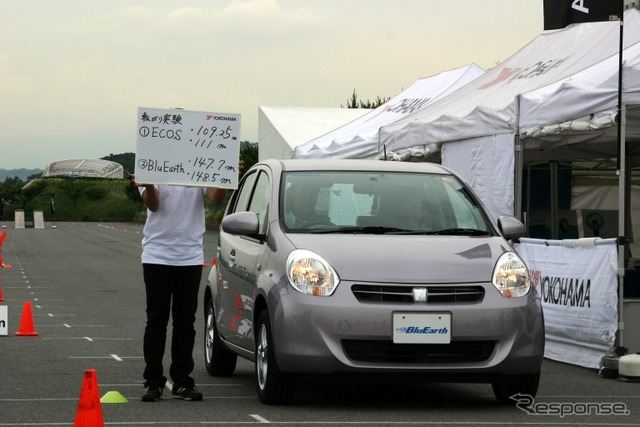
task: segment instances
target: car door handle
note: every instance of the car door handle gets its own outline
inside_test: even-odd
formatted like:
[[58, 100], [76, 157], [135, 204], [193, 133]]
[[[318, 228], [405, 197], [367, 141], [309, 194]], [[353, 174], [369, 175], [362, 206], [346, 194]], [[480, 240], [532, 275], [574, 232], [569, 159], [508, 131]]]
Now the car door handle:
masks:
[[234, 260], [235, 262], [235, 258], [236, 252], [235, 254], [235, 249], [232, 249], [229, 255], [229, 260], [233, 262]]

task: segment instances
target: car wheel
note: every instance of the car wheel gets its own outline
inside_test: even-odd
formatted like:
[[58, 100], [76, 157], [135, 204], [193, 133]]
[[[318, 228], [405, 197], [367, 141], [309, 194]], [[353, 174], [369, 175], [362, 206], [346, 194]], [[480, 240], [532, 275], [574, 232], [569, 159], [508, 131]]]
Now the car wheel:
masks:
[[510, 398], [517, 394], [535, 397], [539, 386], [540, 372], [533, 374], [520, 376], [511, 378], [509, 382], [492, 384], [494, 395], [500, 403], [511, 405], [517, 404], [518, 400]]
[[260, 401], [265, 404], [285, 404], [290, 402], [293, 398], [295, 392], [296, 380], [295, 375], [281, 372], [278, 367], [275, 358], [272, 333], [268, 311], [264, 310], [259, 317], [257, 326], [256, 343], [256, 357], [255, 370], [257, 382], [257, 391]]
[[204, 345], [205, 359], [205, 364], [208, 374], [215, 376], [229, 376], [233, 374], [235, 370], [237, 361], [237, 355], [227, 349], [223, 346], [215, 324], [215, 317], [213, 303], [209, 298], [206, 308], [205, 329], [205, 341]]

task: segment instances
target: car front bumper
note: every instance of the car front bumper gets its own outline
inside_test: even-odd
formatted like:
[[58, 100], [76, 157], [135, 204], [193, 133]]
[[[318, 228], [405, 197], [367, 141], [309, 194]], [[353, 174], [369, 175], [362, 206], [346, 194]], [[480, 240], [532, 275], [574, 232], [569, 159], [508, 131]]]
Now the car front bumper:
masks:
[[[287, 292], [280, 290], [279, 303], [271, 312], [276, 358], [279, 368], [284, 371], [303, 374], [364, 373], [407, 373], [442, 374], [450, 378], [458, 374], [472, 382], [472, 375], [505, 376], [531, 374], [540, 370], [544, 352], [544, 327], [541, 305], [535, 289], [522, 298], [503, 298], [491, 284], [479, 284], [485, 291], [480, 302], [434, 303], [396, 302], [392, 301], [360, 302], [351, 290], [354, 283], [343, 282], [331, 297], [320, 297], [301, 294], [289, 287]], [[449, 313], [451, 317], [451, 342], [447, 344], [393, 344], [393, 312], [426, 313]]]

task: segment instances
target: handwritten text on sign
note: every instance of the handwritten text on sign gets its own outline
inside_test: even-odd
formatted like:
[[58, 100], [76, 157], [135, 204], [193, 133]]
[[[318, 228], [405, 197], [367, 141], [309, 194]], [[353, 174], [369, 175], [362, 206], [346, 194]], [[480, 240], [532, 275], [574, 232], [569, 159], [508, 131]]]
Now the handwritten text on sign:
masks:
[[135, 172], [136, 182], [144, 183], [227, 188], [236, 189], [238, 180], [240, 116], [236, 114], [198, 112], [172, 109], [166, 110], [138, 107], [137, 146]]

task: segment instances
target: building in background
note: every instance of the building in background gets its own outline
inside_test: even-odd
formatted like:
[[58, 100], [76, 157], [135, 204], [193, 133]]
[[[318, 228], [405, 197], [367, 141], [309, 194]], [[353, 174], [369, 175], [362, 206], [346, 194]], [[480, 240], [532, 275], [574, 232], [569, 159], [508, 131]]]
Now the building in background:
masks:
[[43, 173], [42, 177], [84, 177], [103, 178], [120, 179], [124, 178], [124, 173], [123, 166], [115, 162], [99, 159], [67, 159], [49, 163]]

